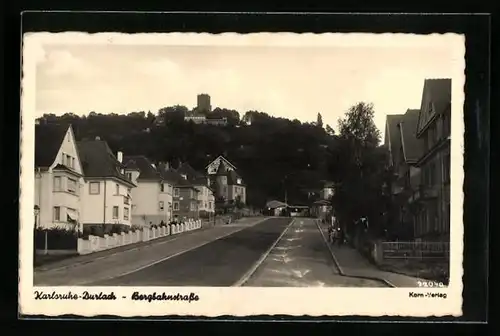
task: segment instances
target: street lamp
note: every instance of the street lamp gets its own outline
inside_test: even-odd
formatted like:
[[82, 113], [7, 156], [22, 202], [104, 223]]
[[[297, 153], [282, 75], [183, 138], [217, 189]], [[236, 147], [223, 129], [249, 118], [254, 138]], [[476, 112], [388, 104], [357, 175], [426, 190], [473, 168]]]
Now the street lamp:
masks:
[[35, 229], [36, 229], [38, 225], [37, 226], [38, 222], [38, 216], [40, 211], [40, 207], [37, 205], [35, 205], [34, 208], [35, 224]]

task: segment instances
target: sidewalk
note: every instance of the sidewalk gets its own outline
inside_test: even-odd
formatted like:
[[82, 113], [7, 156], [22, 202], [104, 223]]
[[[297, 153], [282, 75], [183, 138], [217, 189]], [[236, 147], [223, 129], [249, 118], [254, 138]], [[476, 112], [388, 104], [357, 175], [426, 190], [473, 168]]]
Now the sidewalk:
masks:
[[[100, 251], [94, 253], [83, 255], [70, 256], [61, 260], [53, 261], [43, 265], [33, 268], [37, 272], [41, 272], [72, 267], [85, 264], [119, 253], [129, 251], [138, 250], [155, 244], [167, 242], [171, 240], [189, 236], [199, 232], [209, 230], [214, 228], [214, 226], [207, 222], [202, 222], [202, 227], [199, 229], [178, 234], [163, 237], [147, 241], [121, 246], [106, 250]], [[252, 220], [253, 218], [244, 218], [241, 220]]]
[[392, 287], [407, 287], [412, 288], [418, 286], [418, 281], [425, 281], [422, 279], [416, 278], [401, 274], [383, 271], [378, 268], [367, 260], [355, 249], [349, 246], [331, 246], [331, 249], [338, 267], [341, 274], [348, 276], [364, 277], [369, 278], [374, 278], [382, 280]]
[[[371, 263], [365, 258], [355, 249], [347, 245], [341, 246], [329, 244], [329, 249], [332, 254], [340, 274], [347, 276], [360, 277], [371, 279], [378, 279], [383, 281], [388, 285], [392, 287], [413, 288], [418, 286], [418, 281], [424, 281], [426, 280], [397, 273], [383, 271]], [[326, 235], [327, 228], [323, 226], [322, 229]]]
[[[186, 252], [251, 226], [250, 224], [244, 226], [228, 228], [222, 226], [195, 230], [188, 233], [165, 237], [149, 241], [147, 245], [140, 244], [126, 250], [118, 249], [109, 250], [69, 259], [55, 264], [48, 265], [43, 269], [34, 269], [34, 284], [38, 286], [48, 285], [55, 286], [84, 285], [135, 271]], [[252, 223], [256, 225], [265, 220], [257, 217]]]

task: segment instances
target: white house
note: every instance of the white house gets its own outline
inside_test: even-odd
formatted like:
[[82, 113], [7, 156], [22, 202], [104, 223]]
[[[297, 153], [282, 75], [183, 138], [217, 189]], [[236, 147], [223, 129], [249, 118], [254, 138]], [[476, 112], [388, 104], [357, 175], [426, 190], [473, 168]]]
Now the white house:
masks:
[[182, 175], [193, 184], [198, 191], [197, 197], [198, 207], [198, 211], [202, 211], [207, 213], [211, 213], [215, 212], [215, 197], [213, 191], [210, 186], [210, 181], [209, 177], [197, 171], [191, 166], [187, 163], [183, 163], [178, 167], [177, 172]]
[[126, 175], [137, 187], [132, 190], [132, 197], [134, 204], [132, 214], [132, 225], [139, 226], [159, 225], [161, 222], [168, 223], [172, 220], [172, 202], [173, 187], [172, 183], [164, 179], [160, 170], [161, 169], [144, 156], [126, 156], [123, 161]]
[[116, 158], [106, 142], [101, 140], [98, 137], [94, 140], [89, 140], [81, 141], [77, 143], [79, 153], [85, 178], [85, 185], [83, 189], [83, 198], [81, 222], [85, 226], [109, 225], [131, 226], [132, 196], [131, 198], [132, 190], [136, 186], [125, 174], [124, 168], [121, 162], [123, 157], [122, 153], [118, 152]]
[[35, 226], [42, 228], [58, 227], [76, 229], [81, 216], [82, 192], [84, 183], [81, 163], [76, 144], [72, 127], [67, 125], [45, 124], [37, 124], [35, 128], [35, 205], [39, 210], [35, 220]]

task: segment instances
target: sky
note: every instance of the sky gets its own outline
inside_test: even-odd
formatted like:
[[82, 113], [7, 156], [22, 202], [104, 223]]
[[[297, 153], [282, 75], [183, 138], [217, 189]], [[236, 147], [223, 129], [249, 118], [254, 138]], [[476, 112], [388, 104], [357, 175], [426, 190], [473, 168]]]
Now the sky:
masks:
[[322, 114], [324, 124], [329, 124], [336, 129], [338, 119], [353, 105], [361, 101], [374, 103], [376, 125], [383, 134], [386, 115], [404, 113], [407, 109], [420, 108], [423, 86], [425, 78], [452, 78], [453, 53], [448, 44], [403, 44], [379, 45], [375, 43], [354, 46], [334, 45], [307, 46], [301, 45], [220, 45], [207, 43], [203, 45], [115, 44], [52, 43], [41, 45], [36, 58], [36, 94], [35, 113], [37, 117], [47, 113], [62, 114], [70, 112], [80, 115], [94, 111], [100, 113], [127, 113], [135, 111], [157, 112], [160, 108], [179, 104], [191, 108], [195, 107], [197, 94], [204, 93], [210, 94], [212, 106], [238, 110], [241, 116], [248, 110], [257, 110], [271, 115], [314, 122], [318, 113]]

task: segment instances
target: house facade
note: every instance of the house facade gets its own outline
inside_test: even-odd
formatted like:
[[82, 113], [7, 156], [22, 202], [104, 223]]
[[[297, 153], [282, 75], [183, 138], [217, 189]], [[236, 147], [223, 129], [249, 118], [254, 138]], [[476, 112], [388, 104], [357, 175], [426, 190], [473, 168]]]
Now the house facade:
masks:
[[60, 227], [70, 229], [77, 229], [81, 219], [82, 205], [82, 192], [84, 188], [84, 182], [81, 164], [72, 127], [68, 125], [38, 124], [35, 128], [35, 204], [40, 209], [35, 219], [35, 227], [44, 228]]
[[388, 142], [389, 156], [389, 165], [392, 167], [393, 175], [391, 190], [392, 194], [392, 209], [390, 218], [386, 218], [391, 224], [391, 234], [400, 239], [415, 239], [416, 214], [420, 211], [416, 205], [411, 202], [411, 197], [419, 188], [421, 179], [420, 172], [417, 162], [421, 155], [421, 150], [420, 141], [416, 135], [416, 129], [420, 110], [416, 109], [408, 109], [405, 114], [394, 116], [388, 116], [386, 124], [386, 142]]
[[83, 194], [82, 216], [81, 220], [83, 228], [94, 226], [103, 226], [106, 228], [116, 225], [123, 227], [130, 227], [132, 220], [132, 189], [137, 186], [125, 175], [125, 170], [122, 163], [123, 155], [121, 152], [117, 152], [118, 159], [113, 153], [106, 142], [97, 138], [94, 140], [86, 140], [78, 142], [77, 145], [86, 182], [84, 187]]
[[236, 167], [225, 158], [221, 155], [206, 167], [207, 173], [210, 179], [211, 185], [215, 192], [216, 197], [223, 198], [226, 202], [233, 203], [239, 200], [242, 204], [246, 204], [246, 185], [241, 177], [237, 172]]
[[132, 190], [132, 198], [134, 202], [132, 210], [132, 225], [137, 226], [148, 226], [171, 222], [172, 218], [173, 188], [173, 184], [163, 178], [161, 171], [161, 167], [158, 167], [145, 156], [126, 156], [123, 161], [127, 178], [138, 186]]
[[172, 201], [172, 207], [171, 209], [172, 217], [174, 221], [186, 218], [199, 218], [198, 203], [198, 190], [192, 182], [188, 180], [187, 174], [182, 174], [165, 164], [162, 164], [162, 175], [165, 181], [166, 181], [173, 186]]
[[325, 219], [332, 210], [331, 199], [334, 195], [335, 191], [335, 187], [333, 182], [328, 181], [324, 181], [319, 191], [312, 192], [313, 195], [319, 195], [313, 203], [311, 207], [311, 215], [323, 219]]
[[210, 186], [210, 180], [208, 176], [197, 171], [191, 166], [187, 163], [183, 163], [178, 167], [177, 171], [179, 174], [187, 176], [187, 180], [191, 182], [195, 187], [198, 191], [198, 200], [197, 198], [198, 206], [198, 211], [202, 217], [212, 215], [215, 211], [215, 198], [214, 193]]
[[419, 211], [417, 215], [415, 235], [418, 239], [427, 240], [449, 241], [450, 223], [450, 167], [451, 163], [450, 154], [451, 128], [451, 79], [428, 79], [424, 81], [424, 86], [416, 131], [416, 137], [420, 140], [421, 150], [421, 155], [415, 165], [420, 168], [421, 176], [421, 182], [419, 187], [413, 194], [410, 201], [419, 205]]

